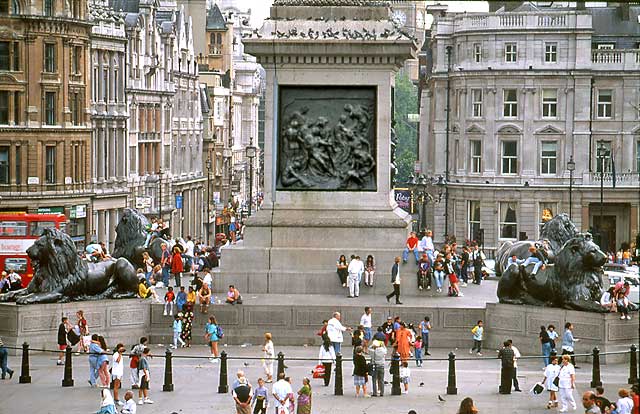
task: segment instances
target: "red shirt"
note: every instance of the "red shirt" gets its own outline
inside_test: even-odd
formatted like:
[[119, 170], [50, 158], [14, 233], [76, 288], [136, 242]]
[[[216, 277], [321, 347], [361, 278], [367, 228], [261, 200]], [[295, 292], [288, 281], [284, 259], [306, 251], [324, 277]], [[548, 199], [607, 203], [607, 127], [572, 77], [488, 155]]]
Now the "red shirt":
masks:
[[165, 300], [166, 302], [170, 302], [174, 301], [175, 295], [176, 294], [172, 291], [168, 291], [165, 295]]
[[406, 244], [407, 244], [409, 248], [414, 249], [418, 245], [419, 239], [416, 237], [409, 237]]
[[632, 411], [632, 414], [640, 414], [640, 395], [636, 395], [638, 394], [632, 396], [634, 407]]
[[184, 271], [183, 262], [180, 253], [174, 253], [172, 257], [171, 264], [171, 272], [175, 274], [176, 273], [180, 273]]

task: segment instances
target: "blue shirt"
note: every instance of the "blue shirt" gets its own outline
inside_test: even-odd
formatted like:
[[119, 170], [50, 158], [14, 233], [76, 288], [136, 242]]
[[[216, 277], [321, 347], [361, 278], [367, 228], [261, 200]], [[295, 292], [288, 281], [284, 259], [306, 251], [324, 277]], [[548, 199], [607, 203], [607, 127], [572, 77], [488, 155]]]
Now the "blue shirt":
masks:
[[186, 303], [186, 299], [187, 297], [186, 292], [180, 291], [179, 293], [178, 291], [176, 302], [177, 304], [182, 305]]
[[173, 332], [178, 332], [178, 333], [182, 332], [182, 321], [180, 320], [174, 320], [173, 325]]
[[264, 402], [263, 407], [268, 401], [268, 391], [266, 387], [262, 386], [263, 387], [257, 387], [254, 391], [254, 400], [258, 400], [258, 397], [262, 397], [264, 398]]
[[218, 341], [219, 339], [217, 333], [217, 325], [215, 324], [207, 323], [205, 327], [206, 332], [210, 335], [210, 341]]
[[567, 348], [569, 351], [573, 351], [574, 343], [575, 343], [573, 335], [571, 330], [567, 329], [563, 334], [562, 345], [563, 348]]

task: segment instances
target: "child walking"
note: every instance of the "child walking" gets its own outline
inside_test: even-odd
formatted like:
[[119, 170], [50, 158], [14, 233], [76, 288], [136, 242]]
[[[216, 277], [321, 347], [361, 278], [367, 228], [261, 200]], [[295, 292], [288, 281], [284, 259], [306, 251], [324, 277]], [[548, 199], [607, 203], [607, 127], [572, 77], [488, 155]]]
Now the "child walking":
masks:
[[168, 287], [168, 289], [166, 293], [164, 298], [165, 302], [164, 311], [163, 315], [165, 316], [170, 315], [168, 316], [173, 316], [173, 307], [175, 300], [175, 294], [173, 290], [173, 287]]
[[183, 341], [181, 337], [183, 326], [182, 322], [182, 318], [178, 315], [176, 315], [174, 320], [173, 323], [173, 343], [172, 348], [177, 349], [177, 345], [179, 341], [181, 345], [181, 347], [182, 347], [186, 346], [184, 341]]
[[423, 364], [422, 357], [422, 349], [423, 345], [421, 336], [417, 336], [415, 341], [414, 344], [415, 355], [416, 365], [418, 367], [422, 367], [422, 362]]
[[408, 394], [409, 392], [410, 374], [410, 370], [408, 366], [408, 362], [404, 361], [401, 366], [399, 376], [400, 374], [400, 382], [404, 385], [404, 389], [403, 394]]
[[554, 383], [555, 378], [558, 377], [561, 368], [558, 364], [558, 356], [552, 356], [550, 364], [545, 367], [544, 374], [543, 383], [545, 387], [549, 392], [549, 400], [546, 408], [550, 409], [553, 407], [558, 407], [557, 393], [560, 389]]
[[471, 330], [473, 342], [473, 345], [469, 353], [472, 354], [476, 350], [478, 356], [482, 356], [481, 350], [482, 346], [483, 336], [483, 321], [479, 319], [475, 327]]
[[254, 392], [253, 402], [254, 406], [253, 414], [266, 414], [268, 407], [268, 396], [269, 392], [265, 386], [265, 382], [263, 378], [258, 378], [258, 386]]

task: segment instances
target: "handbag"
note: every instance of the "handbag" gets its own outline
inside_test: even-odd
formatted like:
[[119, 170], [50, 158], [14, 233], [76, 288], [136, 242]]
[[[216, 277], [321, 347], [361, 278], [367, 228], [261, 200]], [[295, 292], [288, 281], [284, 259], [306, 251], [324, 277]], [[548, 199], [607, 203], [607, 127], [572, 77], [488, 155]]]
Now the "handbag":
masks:
[[325, 374], [325, 369], [323, 364], [319, 364], [315, 366], [312, 372], [312, 374], [313, 378], [317, 379], [324, 378]]
[[557, 375], [552, 382], [554, 386], [559, 387], [559, 383], [560, 377], [559, 379], [560, 371], [561, 373], [563, 367], [562, 366], [560, 370]]
[[538, 383], [535, 384], [531, 390], [532, 393], [536, 395], [541, 394], [544, 389], [544, 388], [542, 384], [538, 382]]

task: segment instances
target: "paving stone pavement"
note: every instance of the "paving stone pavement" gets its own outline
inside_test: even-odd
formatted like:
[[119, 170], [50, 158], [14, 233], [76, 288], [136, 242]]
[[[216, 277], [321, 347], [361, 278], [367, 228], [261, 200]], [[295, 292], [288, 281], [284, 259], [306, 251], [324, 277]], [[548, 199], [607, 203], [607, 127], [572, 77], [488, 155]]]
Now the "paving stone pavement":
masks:
[[[344, 362], [344, 396], [333, 396], [333, 378], [330, 387], [323, 387], [320, 379], [313, 380], [313, 414], [362, 413], [406, 414], [412, 408], [419, 414], [456, 414], [460, 401], [467, 396], [472, 397], [481, 413], [498, 412], [518, 414], [545, 413], [546, 394], [535, 397], [527, 392], [542, 376], [541, 360], [520, 360], [519, 365], [519, 381], [524, 392], [505, 395], [498, 395], [499, 362], [496, 358], [477, 361], [457, 361], [457, 381], [458, 395], [446, 395], [447, 361], [425, 361], [423, 368], [416, 368], [413, 363], [409, 395], [390, 396], [390, 385], [385, 390], [385, 398], [355, 398], [350, 362]], [[18, 384], [20, 358], [10, 357], [10, 366], [17, 371], [12, 380], [0, 382], [3, 401], [0, 405], [0, 414], [27, 413], [50, 414], [67, 413], [71, 414], [96, 412], [99, 406], [100, 390], [88, 386], [88, 360], [86, 356], [74, 356], [74, 388], [61, 388], [63, 367], [56, 366], [54, 354], [31, 353], [31, 384]], [[219, 364], [214, 364], [205, 359], [181, 359], [180, 356], [207, 356], [207, 349], [202, 346], [178, 350], [173, 361], [174, 392], [161, 392], [164, 375], [164, 346], [154, 344], [151, 352], [157, 356], [151, 361], [152, 378], [150, 396], [156, 404], [138, 406], [138, 414], [236, 413], [230, 394], [218, 394]], [[263, 372], [260, 360], [248, 360], [241, 357], [261, 357], [261, 347], [257, 345], [223, 347], [229, 355], [242, 358], [229, 361], [229, 384], [233, 380], [238, 369], [243, 369], [254, 386]], [[619, 387], [627, 387], [628, 364], [603, 366], [602, 379], [610, 399], [614, 397]], [[294, 391], [300, 388], [302, 378], [309, 375], [316, 361], [292, 361], [287, 362], [287, 374], [292, 377]], [[585, 363], [577, 373], [577, 389], [574, 394], [579, 407], [576, 412], [581, 413], [580, 396], [583, 391], [588, 390], [591, 377], [591, 366]], [[276, 346], [276, 353], [282, 351], [287, 357], [316, 358], [319, 350], [315, 347], [280, 347]], [[444, 359], [450, 350], [432, 349], [432, 357]], [[125, 385], [129, 386], [129, 369], [125, 367]], [[458, 350], [459, 358], [469, 357], [465, 350]], [[485, 356], [495, 355], [495, 350], [485, 350]], [[438, 402], [437, 395], [442, 395], [446, 402]], [[351, 347], [344, 347], [345, 353], [350, 355]], [[388, 373], [385, 379], [391, 382]]]

